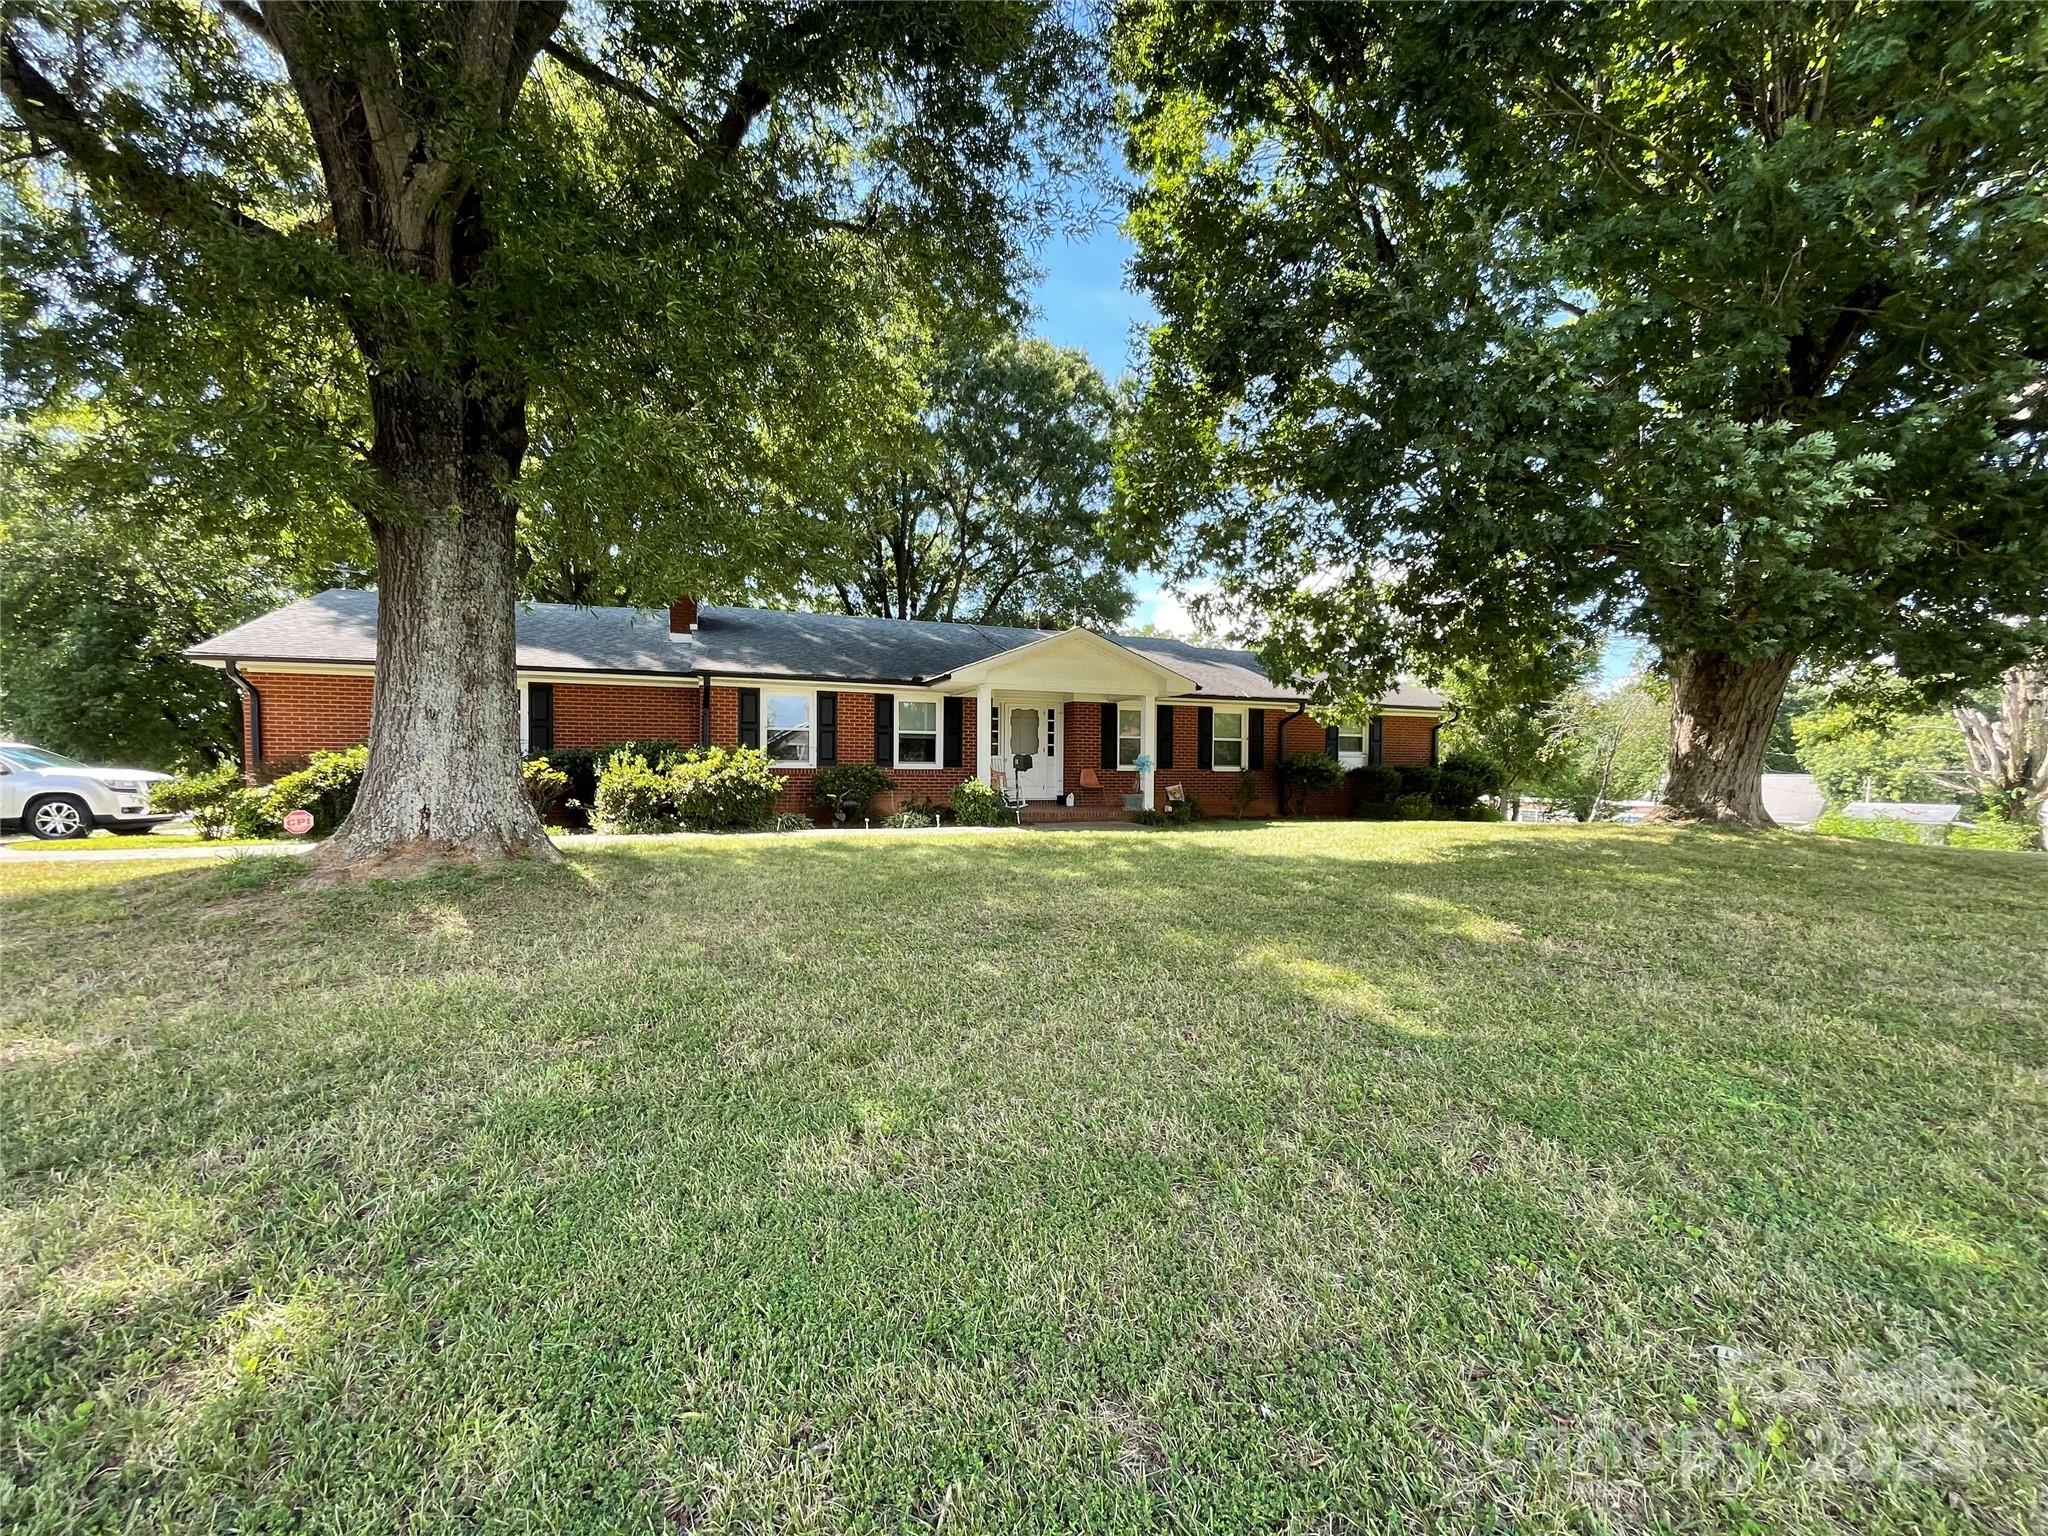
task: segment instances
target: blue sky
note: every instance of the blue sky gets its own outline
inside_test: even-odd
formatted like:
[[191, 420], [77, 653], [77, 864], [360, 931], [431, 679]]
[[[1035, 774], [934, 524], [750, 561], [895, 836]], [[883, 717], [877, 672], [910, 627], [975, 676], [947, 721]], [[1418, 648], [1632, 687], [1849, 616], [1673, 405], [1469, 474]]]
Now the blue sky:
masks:
[[[1055, 236], [1037, 255], [1043, 274], [1034, 291], [1037, 333], [1056, 344], [1084, 350], [1106, 378], [1114, 382], [1135, 368], [1135, 334], [1157, 318], [1147, 299], [1126, 286], [1126, 263], [1132, 249], [1116, 224], [1114, 211], [1106, 211], [1101, 222], [1084, 238]], [[1187, 610], [1152, 572], [1140, 572], [1135, 584], [1137, 600], [1131, 615], [1134, 624], [1156, 623], [1170, 630], [1189, 630]]]
[[[1115, 222], [1114, 210], [1106, 210], [1100, 222], [1084, 237], [1054, 237], [1037, 254], [1042, 273], [1033, 294], [1038, 313], [1033, 329], [1055, 344], [1083, 349], [1105, 377], [1114, 382], [1135, 368], [1135, 335], [1158, 318], [1147, 300], [1126, 285], [1126, 265], [1132, 249]], [[1131, 617], [1135, 624], [1156, 623], [1167, 630], [1185, 632], [1191, 628], [1185, 604], [1153, 572], [1140, 572], [1135, 583], [1137, 598]], [[1634, 636], [1613, 636], [1603, 652], [1598, 684], [1609, 688], [1645, 663], [1644, 647]]]

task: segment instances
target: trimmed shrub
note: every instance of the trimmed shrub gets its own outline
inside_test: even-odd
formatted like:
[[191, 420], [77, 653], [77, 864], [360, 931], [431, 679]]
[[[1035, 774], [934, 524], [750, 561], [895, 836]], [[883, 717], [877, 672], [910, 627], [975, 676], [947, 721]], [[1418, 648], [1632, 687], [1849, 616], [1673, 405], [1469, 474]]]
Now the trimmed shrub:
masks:
[[683, 826], [696, 831], [730, 831], [758, 829], [766, 825], [786, 781], [772, 770], [769, 758], [759, 749], [715, 747], [689, 752], [666, 770], [675, 787], [676, 805]]
[[1302, 753], [1286, 756], [1281, 763], [1281, 783], [1287, 800], [1297, 815], [1303, 810], [1310, 795], [1334, 786], [1342, 780], [1344, 771], [1336, 758], [1324, 753]]
[[284, 818], [290, 811], [302, 809], [313, 813], [315, 832], [331, 833], [352, 809], [367, 763], [367, 746], [361, 745], [341, 751], [316, 751], [310, 754], [307, 767], [274, 780], [263, 798], [261, 814], [273, 830], [281, 830]]
[[775, 816], [772, 823], [772, 830], [778, 833], [790, 833], [816, 830], [816, 822], [810, 815], [802, 813], [783, 813]]
[[963, 826], [993, 826], [1010, 824], [1015, 816], [1004, 806], [999, 792], [992, 786], [977, 780], [967, 780], [954, 787], [951, 798], [956, 823]]
[[622, 750], [614, 753], [599, 772], [595, 805], [596, 822], [603, 830], [615, 832], [732, 831], [759, 829], [769, 824], [772, 809], [784, 786], [783, 778], [771, 771], [768, 758], [757, 749], [717, 747], [686, 752], [672, 762], [656, 767], [640, 751]]
[[524, 761], [521, 770], [523, 787], [538, 816], [544, 821], [563, 803], [568, 794], [569, 778], [565, 772], [555, 767], [543, 756]]
[[603, 831], [617, 833], [654, 833], [679, 831], [681, 824], [675, 785], [667, 772], [653, 768], [642, 754], [622, 751], [608, 758], [598, 773], [593, 805], [596, 825]]
[[642, 757], [653, 767], [662, 769], [681, 761], [699, 749], [685, 749], [673, 740], [661, 738], [630, 739], [615, 743], [600, 750], [602, 756], [611, 756], [623, 750]]
[[1440, 812], [1435, 802], [1428, 794], [1410, 793], [1397, 797], [1393, 807], [1396, 819], [1409, 821], [1438, 819]]
[[1444, 760], [1439, 769], [1439, 781], [1434, 798], [1441, 807], [1453, 813], [1461, 813], [1475, 806], [1483, 797], [1501, 794], [1505, 786], [1505, 772], [1499, 765], [1481, 754], [1466, 752], [1455, 754]]
[[882, 826], [889, 829], [904, 830], [929, 828], [935, 825], [934, 819], [928, 815], [917, 811], [901, 810], [882, 821]]
[[589, 820], [596, 802], [598, 777], [607, 761], [622, 752], [640, 756], [656, 769], [664, 768], [681, 756], [683, 750], [674, 742], [663, 738], [620, 742], [602, 747], [559, 747], [542, 754], [549, 765], [567, 775], [567, 790], [558, 805], [575, 825]]
[[1474, 804], [1457, 813], [1455, 819], [1467, 821], [1502, 823], [1506, 821], [1505, 813], [1495, 807], [1482, 804]]
[[814, 782], [814, 799], [831, 812], [833, 819], [840, 822], [864, 819], [877, 795], [896, 789], [895, 779], [875, 765], [857, 762], [840, 764], [820, 770]]
[[201, 838], [209, 841], [230, 835], [261, 836], [276, 830], [264, 824], [261, 807], [268, 791], [247, 787], [236, 764], [224, 761], [205, 771], [158, 783], [151, 789], [150, 800], [153, 810], [171, 814], [190, 814]]
[[587, 817], [596, 801], [598, 776], [605, 760], [612, 754], [612, 749], [574, 747], [553, 749], [542, 755], [549, 766], [564, 774], [567, 782], [562, 805], [571, 812], [582, 811]]
[[1395, 803], [1391, 800], [1382, 802], [1365, 802], [1354, 807], [1353, 813], [1356, 818], [1371, 821], [1389, 821], [1398, 819]]
[[1441, 772], [1435, 765], [1413, 764], [1400, 766], [1397, 770], [1400, 783], [1398, 798], [1414, 795], [1422, 795], [1434, 799], [1440, 786]]
[[1352, 769], [1348, 776], [1355, 796], [1360, 806], [1375, 805], [1390, 805], [1402, 791], [1402, 775], [1398, 768], [1382, 764], [1371, 764]]

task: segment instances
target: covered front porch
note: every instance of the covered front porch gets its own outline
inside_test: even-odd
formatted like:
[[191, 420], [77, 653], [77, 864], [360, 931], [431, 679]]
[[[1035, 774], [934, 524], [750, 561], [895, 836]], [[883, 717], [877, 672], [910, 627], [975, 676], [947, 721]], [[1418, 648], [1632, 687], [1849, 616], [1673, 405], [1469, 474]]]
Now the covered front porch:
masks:
[[1160, 701], [1192, 692], [1193, 680], [1149, 658], [1085, 630], [1069, 630], [958, 670], [945, 682], [950, 689], [973, 693], [979, 745], [974, 766], [977, 777], [1041, 813], [1032, 819], [1054, 820], [1070, 810], [1080, 819], [1114, 819], [1156, 803]]

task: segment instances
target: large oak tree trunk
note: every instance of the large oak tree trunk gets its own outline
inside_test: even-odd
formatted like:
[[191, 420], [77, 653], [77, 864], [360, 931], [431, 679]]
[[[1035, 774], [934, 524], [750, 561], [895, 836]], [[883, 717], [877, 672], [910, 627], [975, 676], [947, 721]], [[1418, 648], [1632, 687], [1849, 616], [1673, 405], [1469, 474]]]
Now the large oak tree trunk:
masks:
[[1719, 653], [1697, 653], [1678, 658], [1672, 674], [1673, 718], [1666, 777], [1660, 796], [1660, 813], [1671, 818], [1756, 827], [1773, 826], [1761, 799], [1761, 780], [1769, 740], [1796, 658], [1788, 655], [1745, 663]]
[[351, 815], [314, 857], [316, 869], [331, 876], [391, 873], [441, 859], [488, 861], [509, 857], [558, 857], [522, 787], [514, 629], [517, 596], [515, 512], [508, 490], [527, 445], [523, 389], [480, 390], [459, 380], [400, 378], [372, 382], [372, 404], [378, 431], [372, 455], [381, 478], [411, 515], [372, 518], [379, 574], [378, 659], [366, 773]]

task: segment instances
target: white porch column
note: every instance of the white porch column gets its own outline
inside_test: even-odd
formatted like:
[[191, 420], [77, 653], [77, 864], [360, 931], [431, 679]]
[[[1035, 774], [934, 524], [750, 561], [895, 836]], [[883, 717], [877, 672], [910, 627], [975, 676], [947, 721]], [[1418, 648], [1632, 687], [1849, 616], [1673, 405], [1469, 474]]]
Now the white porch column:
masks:
[[[1141, 701], [1141, 752], [1149, 764], [1156, 764], [1157, 751], [1156, 732], [1157, 711], [1155, 695], [1145, 695]], [[1154, 807], [1154, 789], [1155, 767], [1148, 765], [1140, 775], [1140, 792], [1144, 806], [1148, 811]]]
[[997, 749], [997, 745], [991, 725], [993, 709], [993, 690], [985, 684], [976, 695], [977, 712], [975, 730], [977, 746], [976, 778], [984, 784], [992, 784], [992, 767]]

